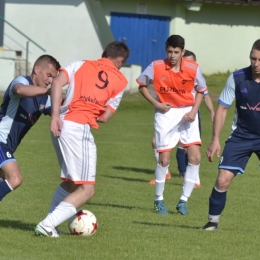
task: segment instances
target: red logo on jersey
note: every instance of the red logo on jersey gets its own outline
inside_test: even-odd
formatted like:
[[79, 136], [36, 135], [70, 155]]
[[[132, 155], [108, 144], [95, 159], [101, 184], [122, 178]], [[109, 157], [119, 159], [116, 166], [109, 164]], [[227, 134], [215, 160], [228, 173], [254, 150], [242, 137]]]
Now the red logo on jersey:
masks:
[[250, 109], [248, 110], [253, 110], [260, 111], [260, 107], [257, 107], [260, 105], [260, 101], [256, 106], [252, 107], [247, 103], [248, 108]]

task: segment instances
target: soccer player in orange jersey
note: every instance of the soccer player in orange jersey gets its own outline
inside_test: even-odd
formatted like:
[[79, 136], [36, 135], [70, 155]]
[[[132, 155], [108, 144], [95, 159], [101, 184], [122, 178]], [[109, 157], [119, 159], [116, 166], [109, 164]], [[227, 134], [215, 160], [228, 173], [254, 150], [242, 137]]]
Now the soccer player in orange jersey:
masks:
[[[52, 117], [51, 124], [52, 140], [58, 159], [61, 169], [61, 180], [63, 181], [57, 188], [52, 201], [47, 217], [36, 226], [35, 231], [36, 234], [50, 237], [59, 237], [56, 227], [74, 215], [79, 207], [83, 205], [93, 197], [95, 191], [96, 165], [97, 154], [94, 139], [91, 133], [91, 128], [98, 129], [98, 122], [105, 123], [112, 117], [121, 100], [124, 91], [127, 85], [127, 81], [120, 69], [126, 61], [130, 52], [128, 46], [122, 42], [112, 42], [107, 46], [102, 55], [102, 59], [76, 61], [60, 69], [60, 73], [55, 79], [52, 84], [51, 96], [52, 106]], [[62, 88], [69, 84], [65, 100], [60, 108], [62, 97]]]
[[[163, 193], [165, 184], [165, 177], [168, 171], [171, 151], [180, 141], [187, 150], [189, 160], [185, 174], [182, 194], [176, 208], [179, 213], [184, 215], [188, 215], [187, 202], [194, 187], [199, 168], [201, 158], [200, 151], [201, 142], [198, 121], [198, 110], [203, 98], [203, 94], [207, 89], [206, 83], [201, 71], [197, 63], [193, 61], [186, 60], [182, 57], [185, 51], [184, 47], [185, 43], [183, 37], [176, 35], [171, 35], [166, 42], [166, 46], [167, 59], [161, 60], [153, 61], [142, 73], [137, 79], [139, 85], [139, 90], [144, 97], [156, 108], [154, 123], [156, 143], [156, 147], [159, 154], [159, 158], [155, 173], [155, 195], [154, 206], [157, 213], [162, 214], [168, 214], [164, 201]], [[153, 83], [157, 98], [152, 96], [146, 87]]]
[[[188, 162], [187, 151], [183, 148], [181, 143], [180, 142], [176, 151], [176, 157], [178, 165], [179, 175], [180, 178], [184, 178], [185, 173]], [[215, 113], [213, 104], [208, 92], [209, 91], [205, 91], [204, 94], [204, 101], [210, 113], [211, 118], [212, 122], [214, 119]], [[196, 55], [192, 52], [188, 50], [185, 50], [185, 52], [183, 56], [186, 60], [191, 60], [196, 62]], [[159, 157], [159, 153], [157, 151], [155, 141], [155, 136], [152, 140], [152, 146], [154, 153], [155, 158], [157, 163]], [[195, 188], [201, 188], [199, 173], [196, 179]], [[171, 174], [168, 170], [168, 172], [165, 179], [167, 180], [171, 179]], [[155, 183], [155, 178], [148, 182], [150, 183], [148, 184], [154, 185]], [[200, 118], [200, 115], [198, 113], [199, 119], [199, 128], [201, 134]]]

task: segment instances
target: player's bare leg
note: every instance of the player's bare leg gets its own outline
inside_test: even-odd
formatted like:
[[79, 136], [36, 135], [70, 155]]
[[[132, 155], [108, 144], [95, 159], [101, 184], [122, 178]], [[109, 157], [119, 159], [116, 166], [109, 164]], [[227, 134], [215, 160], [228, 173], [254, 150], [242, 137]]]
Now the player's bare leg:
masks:
[[209, 204], [208, 223], [202, 228], [205, 230], [216, 230], [219, 222], [220, 216], [225, 207], [227, 190], [231, 183], [237, 172], [233, 172], [225, 169], [220, 169], [218, 175], [217, 179], [215, 183], [215, 186], [213, 187], [211, 195], [209, 199]]
[[0, 201], [9, 193], [13, 190], [17, 188], [22, 184], [23, 178], [17, 162], [13, 161], [14, 162], [8, 162], [3, 165], [1, 169], [1, 176], [3, 180], [0, 183]]
[[193, 145], [188, 147], [187, 148], [188, 158], [189, 160], [184, 178], [184, 181], [182, 194], [176, 208], [179, 213], [183, 215], [187, 215], [188, 214], [187, 205], [188, 198], [189, 198], [194, 188], [199, 169], [201, 157], [200, 152], [200, 146], [198, 145]]
[[164, 200], [163, 195], [165, 183], [165, 177], [168, 171], [168, 169], [170, 161], [170, 152], [162, 152], [160, 153], [159, 154], [159, 159], [155, 172], [155, 194], [154, 207], [157, 213], [160, 214], [168, 214], [168, 212], [164, 204]]
[[61, 186], [65, 190], [70, 193], [64, 200], [60, 202], [52, 212], [48, 214], [46, 218], [37, 225], [35, 229], [36, 234], [54, 237], [59, 237], [55, 229], [58, 226], [66, 220], [73, 216], [77, 212], [77, 208], [81, 207], [83, 205], [92, 198], [95, 192], [95, 184], [84, 184], [78, 185], [71, 182], [63, 182]]
[[[158, 163], [159, 159], [159, 153], [157, 152], [155, 140], [155, 135], [152, 140], [152, 146], [154, 154], [155, 160], [156, 160], [156, 164]], [[165, 180], [167, 180], [171, 179], [171, 174], [168, 169]], [[155, 179], [153, 179], [149, 181], [149, 184], [154, 185], [155, 183]]]

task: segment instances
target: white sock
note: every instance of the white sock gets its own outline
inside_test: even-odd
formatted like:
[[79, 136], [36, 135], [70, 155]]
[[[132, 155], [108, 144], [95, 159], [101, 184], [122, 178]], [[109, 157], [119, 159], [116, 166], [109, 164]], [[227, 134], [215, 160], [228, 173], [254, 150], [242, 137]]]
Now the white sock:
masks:
[[6, 179], [4, 180], [12, 192], [13, 189], [7, 180]]
[[49, 213], [52, 213], [54, 209], [58, 206], [60, 202], [64, 200], [64, 198], [68, 196], [70, 193], [65, 190], [59, 185], [56, 190], [53, 196], [51, 204], [49, 209]]
[[168, 171], [168, 166], [164, 167], [163, 167], [158, 164], [157, 165], [155, 172], [155, 200], [163, 200], [163, 194], [165, 183], [165, 178]]
[[208, 221], [211, 222], [218, 223], [220, 218], [220, 215], [213, 215], [215, 216], [211, 215], [208, 215]]
[[195, 180], [196, 185], [197, 184], [200, 184], [200, 180], [199, 171]]
[[75, 207], [71, 204], [67, 202], [63, 202], [63, 201], [59, 203], [59, 204], [54, 210], [52, 213], [48, 214], [46, 218], [42, 221], [43, 226], [52, 227], [56, 227], [71, 217], [76, 214], [77, 211]]
[[186, 170], [185, 176], [184, 179], [183, 190], [182, 195], [180, 199], [186, 201], [187, 201], [191, 194], [193, 190], [195, 183], [195, 181], [198, 175], [200, 165], [193, 165], [189, 163], [188, 164]]

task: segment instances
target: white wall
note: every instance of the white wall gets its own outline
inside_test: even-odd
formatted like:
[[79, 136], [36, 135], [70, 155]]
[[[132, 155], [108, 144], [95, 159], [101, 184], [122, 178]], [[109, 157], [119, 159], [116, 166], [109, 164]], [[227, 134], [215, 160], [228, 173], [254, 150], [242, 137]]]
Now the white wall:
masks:
[[260, 38], [260, 7], [239, 6], [231, 5], [209, 4], [203, 4], [200, 11], [190, 11], [182, 5], [178, 4], [175, 9], [180, 18], [174, 18], [172, 22], [171, 33], [176, 33], [185, 36], [186, 48], [196, 53], [198, 62], [205, 74], [210, 74], [214, 73], [231, 71], [245, 67], [249, 65], [249, 54], [254, 41]]
[[[126, 0], [99, 0], [104, 14], [109, 24], [110, 18], [110, 12], [114, 12], [137, 13], [137, 3], [142, 3], [147, 5], [147, 14], [154, 15], [162, 15], [171, 17], [170, 30], [169, 34], [180, 34], [186, 39], [186, 48], [194, 51], [204, 74], [209, 74], [230, 71], [246, 66], [250, 63], [248, 58], [251, 46], [256, 39], [260, 37], [260, 7], [239, 6], [231, 5], [213, 4], [205, 3], [195, 11], [189, 11], [184, 4], [171, 0]], [[72, 61], [83, 59], [94, 59], [99, 58], [103, 49], [98, 36], [96, 25], [92, 22], [85, 0], [6, 0], [5, 13], [5, 19], [11, 23], [43, 47], [47, 53], [57, 58], [63, 66]], [[4, 45], [15, 50], [22, 50], [24, 59], [25, 57], [26, 39], [5, 23]], [[45, 53], [31, 43], [29, 44], [29, 60], [32, 65], [37, 57]], [[103, 30], [109, 30], [108, 24], [103, 23]]]
[[[103, 50], [90, 17], [84, 0], [65, 0], [61, 1], [57, 0], [26, 0], [24, 1], [6, 0], [5, 13], [5, 19], [12, 24], [46, 50], [45, 53], [33, 44], [29, 42], [29, 60], [32, 65], [38, 57], [43, 54], [49, 54], [53, 56], [64, 66], [70, 62], [83, 59], [94, 59], [99, 58]], [[26, 39], [13, 29], [9, 25], [5, 24], [4, 46], [14, 50], [22, 50], [24, 59], [26, 56]]]
[[4, 92], [9, 85], [14, 76], [15, 66], [15, 62], [14, 62], [16, 54], [12, 51], [8, 51], [4, 52], [5, 51], [0, 51], [0, 90], [1, 94]]

